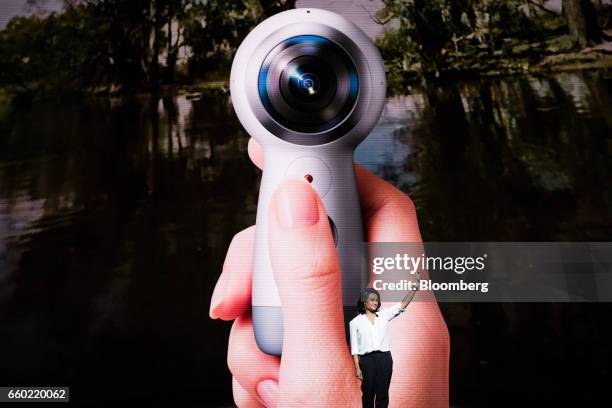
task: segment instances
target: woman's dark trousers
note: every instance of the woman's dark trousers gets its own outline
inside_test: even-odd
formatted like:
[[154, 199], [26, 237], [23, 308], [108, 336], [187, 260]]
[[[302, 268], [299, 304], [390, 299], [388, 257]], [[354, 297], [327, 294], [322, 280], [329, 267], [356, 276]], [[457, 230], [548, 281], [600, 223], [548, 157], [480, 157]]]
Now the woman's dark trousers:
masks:
[[360, 356], [359, 363], [363, 378], [362, 385], [362, 403], [364, 408], [387, 408], [389, 401], [388, 392], [392, 374], [392, 369], [393, 361], [390, 352], [383, 352], [377, 351]]

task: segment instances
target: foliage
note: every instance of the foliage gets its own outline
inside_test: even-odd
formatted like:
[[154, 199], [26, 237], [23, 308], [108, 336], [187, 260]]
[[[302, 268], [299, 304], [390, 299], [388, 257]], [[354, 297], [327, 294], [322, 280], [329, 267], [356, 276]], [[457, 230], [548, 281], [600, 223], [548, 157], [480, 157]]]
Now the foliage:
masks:
[[383, 0], [384, 5], [377, 15], [377, 22], [384, 23], [393, 20], [397, 22], [396, 27], [386, 31], [377, 43], [386, 59], [390, 69], [405, 72], [417, 72], [425, 76], [438, 76], [444, 71], [456, 69], [467, 61], [477, 60], [485, 56], [489, 59], [513, 41], [536, 41], [549, 30], [549, 24], [551, 20], [559, 21], [561, 17], [545, 10], [543, 2], [534, 0]]
[[192, 76], [202, 76], [205, 72], [216, 71], [220, 67], [228, 67], [239, 44], [249, 31], [257, 22], [258, 15], [250, 8], [248, 3], [239, 1], [231, 2], [220, 0], [212, 0], [195, 4], [186, 14], [184, 20], [185, 34], [185, 40], [190, 46], [192, 53], [189, 63], [189, 71]]
[[[219, 0], [64, 0], [64, 11], [43, 18], [36, 16], [14, 18], [0, 34], [0, 87], [6, 91], [36, 95], [59, 95], [86, 90], [93, 91], [110, 91], [148, 88], [156, 89], [163, 83], [174, 83], [176, 67], [179, 59], [179, 49], [191, 50], [188, 62], [190, 79], [195, 80], [212, 71], [220, 71], [225, 78], [229, 73], [227, 67], [240, 41], [261, 16], [263, 10], [258, 2], [250, 0], [223, 1]], [[44, 0], [28, 0], [31, 5]]]
[[0, 86], [10, 86], [20, 90], [41, 94], [68, 92], [93, 82], [103, 80], [99, 65], [104, 63], [104, 48], [98, 34], [100, 28], [96, 16], [84, 10], [72, 10], [59, 14], [52, 14], [46, 18], [32, 17], [17, 17], [11, 20], [4, 31], [0, 31], [0, 54], [4, 57], [0, 58]]
[[[227, 79], [231, 60], [240, 42], [251, 28], [265, 17], [295, 6], [295, 0], [64, 0], [64, 11], [43, 17], [15, 17], [0, 34], [0, 99], [10, 99], [16, 94], [31, 96], [63, 95], [78, 92], [110, 92], [148, 89], [157, 92], [161, 85], [187, 81]], [[505, 63], [520, 69], [534, 59], [546, 57], [545, 52], [563, 51], [563, 42], [557, 38], [580, 13], [563, 17], [546, 10], [546, 0], [382, 0], [383, 7], [375, 17], [380, 23], [395, 22], [376, 42], [384, 58], [391, 87], [400, 85], [411, 76], [428, 78], [458, 72], [484, 72]], [[583, 24], [574, 30], [574, 43], [587, 43], [577, 36], [589, 27]], [[591, 0], [564, 0], [563, 4], [585, 4]], [[47, 0], [26, 0], [33, 8]]]

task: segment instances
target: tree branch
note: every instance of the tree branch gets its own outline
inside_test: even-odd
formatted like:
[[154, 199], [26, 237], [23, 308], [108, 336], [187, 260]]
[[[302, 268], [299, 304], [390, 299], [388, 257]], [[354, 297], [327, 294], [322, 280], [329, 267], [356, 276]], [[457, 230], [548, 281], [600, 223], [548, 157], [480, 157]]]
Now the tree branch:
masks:
[[391, 21], [393, 17], [392, 14], [388, 14], [385, 18], [381, 19], [370, 13], [370, 11], [362, 4], [361, 3], [361, 8], [368, 14], [371, 20], [380, 25], [384, 25]]
[[536, 0], [528, 0], [528, 4], [536, 6], [539, 10], [543, 11], [556, 16], [561, 16], [558, 14], [554, 11], [547, 8], [542, 4]]

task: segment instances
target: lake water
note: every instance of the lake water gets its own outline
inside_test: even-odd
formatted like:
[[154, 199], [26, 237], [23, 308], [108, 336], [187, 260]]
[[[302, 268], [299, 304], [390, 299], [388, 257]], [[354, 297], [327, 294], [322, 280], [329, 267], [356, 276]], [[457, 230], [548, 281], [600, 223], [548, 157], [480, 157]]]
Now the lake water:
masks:
[[[235, 118], [228, 95], [206, 96], [196, 101], [177, 94], [154, 101], [149, 97], [104, 98], [0, 108], [0, 383], [4, 385], [71, 385], [72, 400], [207, 402], [207, 406], [231, 405], [231, 382], [225, 355], [230, 324], [208, 319], [209, 300], [233, 234], [254, 223], [260, 173], [249, 161], [246, 149], [248, 138]], [[381, 123], [356, 151], [356, 160], [408, 193], [416, 203], [423, 239], [430, 241], [611, 241], [612, 230], [612, 79], [588, 72], [475, 80], [410, 90], [406, 95], [389, 97]], [[499, 382], [510, 381], [513, 374], [548, 378], [539, 385], [556, 389], [559, 371], [574, 366], [593, 373], [594, 378], [606, 378], [610, 351], [603, 351], [612, 337], [609, 327], [598, 327], [611, 311], [608, 305], [455, 305], [441, 305], [451, 332], [451, 401], [455, 406], [490, 405], [491, 400], [475, 392], [483, 385], [493, 392], [505, 392]], [[546, 362], [545, 368], [524, 373], [532, 358]], [[582, 341], [596, 345], [585, 351]]]

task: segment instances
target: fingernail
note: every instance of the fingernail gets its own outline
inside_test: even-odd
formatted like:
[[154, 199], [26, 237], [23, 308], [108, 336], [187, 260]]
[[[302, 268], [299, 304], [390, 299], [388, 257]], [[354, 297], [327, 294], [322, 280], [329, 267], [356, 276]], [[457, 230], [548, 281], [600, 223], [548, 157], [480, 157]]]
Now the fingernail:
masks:
[[287, 227], [297, 227], [315, 225], [319, 219], [319, 212], [316, 195], [313, 189], [304, 182], [295, 182], [283, 186], [279, 192], [277, 210], [277, 217], [282, 226]]
[[263, 401], [267, 408], [274, 408], [277, 406], [278, 394], [278, 382], [270, 379], [260, 382], [257, 386], [257, 392], [259, 396]]

